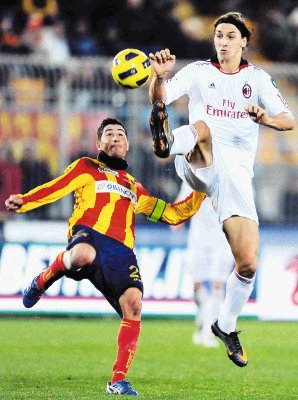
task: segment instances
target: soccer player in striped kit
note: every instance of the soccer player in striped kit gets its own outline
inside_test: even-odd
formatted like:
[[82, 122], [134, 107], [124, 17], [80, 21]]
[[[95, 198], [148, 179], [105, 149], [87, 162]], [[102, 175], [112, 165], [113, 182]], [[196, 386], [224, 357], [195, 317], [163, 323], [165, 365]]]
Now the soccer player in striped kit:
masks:
[[109, 394], [138, 396], [138, 394], [125, 378], [136, 351], [141, 325], [141, 316], [143, 284], [136, 257], [133, 251], [134, 245], [135, 214], [142, 213], [154, 222], [161, 221], [173, 225], [181, 223], [189, 218], [197, 212], [206, 196], [204, 193], [193, 192], [184, 200], [175, 204], [167, 203], [150, 195], [136, 179], [126, 172], [127, 164], [125, 159], [129, 146], [126, 129], [119, 120], [108, 118], [102, 121], [97, 133], [97, 147], [99, 151], [97, 159], [85, 157], [76, 160], [65, 170], [64, 174], [49, 182], [35, 188], [25, 194], [11, 195], [5, 203], [8, 210], [26, 212], [42, 205], [53, 202], [72, 192], [75, 192], [75, 202], [72, 215], [69, 220], [68, 236], [69, 242], [66, 251], [61, 252], [50, 266], [39, 274], [24, 291], [23, 301], [24, 307], [31, 308], [36, 304], [44, 293], [55, 281], [64, 276], [77, 280], [88, 279], [105, 297], [122, 318], [118, 336], [118, 350], [111, 380], [107, 385], [106, 392]]
[[[263, 125], [279, 131], [293, 130], [295, 124], [293, 116], [272, 78], [264, 71], [249, 63], [242, 57], [252, 36], [252, 32], [239, 12], [230, 12], [219, 17], [214, 24], [214, 45], [216, 53], [210, 60], [196, 62], [189, 64], [176, 73], [171, 79], [169, 75], [175, 64], [175, 56], [167, 49], [149, 55], [155, 73], [150, 86], [150, 96], [153, 106], [150, 122], [155, 154], [160, 157], [167, 157], [171, 154], [176, 154], [175, 162], [177, 174], [195, 190], [203, 191], [210, 196], [229, 243], [236, 262], [235, 268], [227, 282], [225, 302], [217, 320], [212, 325], [212, 332], [225, 343], [228, 356], [236, 365], [243, 367], [247, 365], [247, 357], [240, 343], [236, 326], [237, 318], [252, 293], [258, 261], [259, 231], [252, 184], [254, 160], [257, 146], [259, 125]], [[189, 125], [170, 131], [165, 104], [169, 104], [185, 94], [189, 97]]]

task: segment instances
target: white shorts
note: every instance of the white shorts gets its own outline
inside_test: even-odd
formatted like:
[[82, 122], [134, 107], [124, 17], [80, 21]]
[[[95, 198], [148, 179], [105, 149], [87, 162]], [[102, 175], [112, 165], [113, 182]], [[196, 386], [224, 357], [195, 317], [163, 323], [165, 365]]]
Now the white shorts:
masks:
[[210, 198], [206, 198], [197, 214], [192, 217], [188, 234], [188, 238], [186, 256], [186, 263], [194, 282], [216, 281], [225, 283], [229, 276], [234, 265], [234, 259], [230, 247], [224, 234], [218, 222], [218, 219], [211, 202]]
[[221, 224], [227, 219], [235, 215], [248, 218], [258, 223], [258, 218], [255, 206], [253, 193], [252, 180], [253, 174], [251, 170], [251, 161], [246, 153], [230, 147], [213, 142], [213, 163], [210, 167], [193, 169], [188, 162], [184, 155], [177, 155], [175, 159], [176, 172], [181, 179], [186, 182], [195, 190], [204, 192], [211, 197], [213, 205], [215, 209]]

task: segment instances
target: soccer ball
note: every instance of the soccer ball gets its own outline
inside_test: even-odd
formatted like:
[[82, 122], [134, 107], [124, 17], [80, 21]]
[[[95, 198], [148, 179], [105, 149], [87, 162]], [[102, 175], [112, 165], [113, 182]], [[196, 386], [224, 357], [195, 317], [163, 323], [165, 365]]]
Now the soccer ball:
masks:
[[111, 70], [112, 76], [116, 83], [126, 88], [132, 89], [141, 87], [146, 83], [151, 73], [151, 66], [150, 61], [147, 55], [141, 51], [137, 49], [126, 49], [121, 51], [114, 57]]

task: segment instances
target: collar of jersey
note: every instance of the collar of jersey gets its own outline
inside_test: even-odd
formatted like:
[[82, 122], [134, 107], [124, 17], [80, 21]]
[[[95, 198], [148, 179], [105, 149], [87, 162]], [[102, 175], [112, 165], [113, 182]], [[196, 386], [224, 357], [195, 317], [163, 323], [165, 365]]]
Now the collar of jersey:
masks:
[[211, 64], [217, 68], [220, 72], [227, 74], [233, 74], [237, 73], [242, 69], [248, 67], [249, 65], [248, 61], [242, 58], [241, 59], [239, 67], [235, 72], [229, 73], [222, 71], [221, 68], [220, 64], [216, 55], [210, 59], [211, 63]]
[[116, 170], [125, 170], [128, 168], [128, 164], [126, 160], [124, 159], [119, 158], [111, 157], [104, 152], [102, 151], [100, 151], [97, 157], [98, 161], [102, 162], [108, 166], [109, 167]]

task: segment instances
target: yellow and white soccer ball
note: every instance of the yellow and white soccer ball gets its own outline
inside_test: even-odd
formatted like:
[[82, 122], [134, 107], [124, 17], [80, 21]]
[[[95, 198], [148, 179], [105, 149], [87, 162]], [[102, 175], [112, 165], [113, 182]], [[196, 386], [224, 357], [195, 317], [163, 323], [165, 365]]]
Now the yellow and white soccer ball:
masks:
[[126, 49], [121, 51], [114, 57], [111, 70], [113, 78], [115, 82], [125, 88], [133, 89], [138, 88], [145, 85], [150, 76], [151, 72], [151, 67], [150, 60], [147, 55], [143, 52], [137, 49]]

